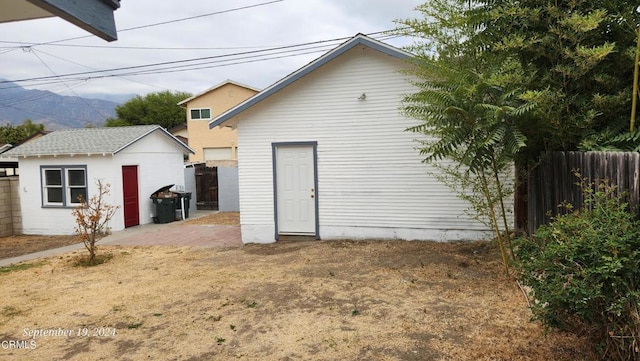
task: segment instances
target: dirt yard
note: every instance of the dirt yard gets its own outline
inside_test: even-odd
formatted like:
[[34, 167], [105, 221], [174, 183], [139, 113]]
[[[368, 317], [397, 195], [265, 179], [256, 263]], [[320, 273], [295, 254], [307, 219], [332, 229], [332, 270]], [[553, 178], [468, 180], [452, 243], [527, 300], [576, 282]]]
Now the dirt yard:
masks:
[[73, 235], [69, 236], [45, 236], [21, 235], [20, 236], [0, 237], [0, 259], [15, 257], [26, 254], [38, 252], [43, 250], [61, 247], [73, 244], [80, 243], [77, 237]]
[[[65, 236], [47, 236], [21, 235], [20, 236], [0, 237], [0, 259], [15, 257], [44, 250], [61, 247], [82, 242], [75, 235]], [[205, 225], [239, 225], [239, 212], [222, 212], [220, 213], [212, 213], [198, 218], [188, 219], [180, 224]]]
[[100, 250], [114, 255], [108, 262], [91, 268], [74, 267], [79, 252], [32, 262], [27, 265], [0, 268], [0, 360], [406, 360], [591, 360], [584, 341], [568, 335], [544, 331], [538, 324], [529, 322], [531, 316], [519, 288], [502, 275], [498, 255], [486, 243], [444, 244], [425, 242], [351, 241], [317, 242], [291, 242], [200, 250], [168, 247], [105, 247]]

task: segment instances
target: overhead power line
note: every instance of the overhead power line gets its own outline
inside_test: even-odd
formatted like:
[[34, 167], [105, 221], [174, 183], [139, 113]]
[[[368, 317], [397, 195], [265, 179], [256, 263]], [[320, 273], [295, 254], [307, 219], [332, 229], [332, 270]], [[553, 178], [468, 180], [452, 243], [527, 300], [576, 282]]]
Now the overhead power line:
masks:
[[[88, 107], [105, 120], [108, 118], [108, 117], [99, 111], [97, 109], [87, 102], [87, 100], [81, 97], [64, 81], [62, 81], [66, 88], [70, 91]], [[32, 49], [31, 53], [34, 54], [39, 61], [52, 73], [56, 76], [57, 76], [56, 72], [38, 55], [36, 50]]]
[[160, 47], [138, 46], [119, 46], [111, 44], [107, 45], [93, 45], [71, 44], [65, 44], [55, 43], [51, 44], [35, 43], [28, 43], [16, 41], [0, 40], [0, 43], [9, 44], [15, 44], [15, 46], [1, 47], [7, 50], [0, 52], [0, 55], [12, 51], [26, 47], [41, 46], [53, 46], [57, 47], [80, 48], [112, 49], [137, 50], [156, 50], [160, 51], [173, 50], [179, 51], [190, 50], [229, 50], [252, 49], [267, 48], [272, 46], [265, 46], [267, 45], [259, 46], [215, 47]]
[[174, 23], [206, 17], [214, 15], [218, 15], [238, 11], [268, 5], [284, 1], [285, 0], [275, 0], [252, 5], [244, 6], [236, 8], [220, 11], [213, 12], [189, 17], [161, 22], [122, 29], [121, 31], [125, 31], [136, 30], [146, 28]]
[[[211, 56], [202, 57], [171, 61], [98, 70], [85, 71], [58, 75], [34, 77], [12, 80], [1, 80], [0, 84], [13, 82], [17, 83], [39, 81], [46, 81], [54, 79], [60, 80], [64, 80], [68, 78], [75, 79], [88, 79], [111, 76], [134, 75], [140, 75], [142, 70], [146, 69], [147, 73], [169, 69], [167, 66], [184, 67], [190, 67], [198, 66], [218, 61], [221, 59], [230, 59], [236, 62], [243, 60], [256, 58], [257, 54], [261, 54], [265, 57], [289, 52], [291, 56], [307, 54], [309, 50], [316, 49], [316, 52], [323, 48], [320, 44], [326, 44], [324, 50], [338, 42], [352, 38], [350, 37], [338, 38], [311, 42], [265, 49]], [[379, 34], [384, 32], [369, 33], [369, 35]], [[105, 73], [101, 76], [94, 76], [101, 73]], [[117, 74], [111, 74], [116, 72], [120, 72]]]
[[[250, 5], [219, 11], [217, 11], [199, 15], [176, 19], [149, 24], [131, 27], [118, 30], [118, 33], [129, 31], [170, 24], [190, 20], [217, 15], [239, 11], [269, 5], [280, 2], [285, 0], [274, 0], [266, 2]], [[29, 46], [35, 46], [55, 44], [57, 43], [87, 38], [92, 38], [94, 35], [85, 35], [87, 36], [82, 36], [57, 40], [53, 41], [33, 44]]]

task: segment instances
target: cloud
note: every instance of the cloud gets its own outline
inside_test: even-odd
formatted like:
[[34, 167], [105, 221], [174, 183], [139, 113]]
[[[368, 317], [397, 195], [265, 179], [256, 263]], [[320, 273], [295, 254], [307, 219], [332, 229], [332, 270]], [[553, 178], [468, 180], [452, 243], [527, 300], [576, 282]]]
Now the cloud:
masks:
[[[418, 16], [413, 10], [422, 1], [412, 0], [288, 0], [248, 9], [136, 30], [124, 30], [133, 27], [262, 3], [267, 0], [247, 0], [222, 3], [196, 0], [171, 1], [137, 0], [123, 2], [116, 13], [119, 41], [108, 43], [93, 36], [59, 44], [98, 46], [97, 48], [67, 47], [56, 45], [42, 45], [29, 48], [28, 44], [46, 42], [89, 35], [82, 30], [58, 18], [0, 24], [1, 41], [20, 41], [26, 48], [19, 48], [20, 44], [0, 43], [0, 77], [11, 80], [73, 73], [101, 69], [107, 69], [222, 55], [239, 52], [352, 36], [359, 32], [368, 33], [395, 28], [394, 20]], [[226, 79], [231, 79], [261, 88], [267, 86], [319, 56], [329, 48], [325, 48], [315, 53], [281, 58], [265, 61], [214, 67], [194, 71], [85, 80], [67, 82], [79, 93], [146, 93], [165, 89], [186, 91], [196, 93]], [[60, 84], [54, 85], [22, 83], [27, 86], [42, 89], [60, 89]], [[127, 49], [123, 47], [170, 48], [182, 48], [181, 50], [153, 49]], [[403, 45], [403, 39], [390, 39], [392, 45]], [[209, 48], [201, 50], [187, 48]]]

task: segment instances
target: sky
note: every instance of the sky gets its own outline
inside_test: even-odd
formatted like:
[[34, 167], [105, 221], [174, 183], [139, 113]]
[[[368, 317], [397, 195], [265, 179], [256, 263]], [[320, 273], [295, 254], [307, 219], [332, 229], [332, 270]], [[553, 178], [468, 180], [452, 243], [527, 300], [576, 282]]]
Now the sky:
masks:
[[[164, 90], [183, 91], [196, 94], [229, 79], [260, 89], [264, 88], [303, 66], [357, 33], [364, 33], [398, 47], [410, 44], [413, 39], [373, 34], [396, 28], [394, 20], [421, 17], [415, 8], [425, 0], [237, 0], [233, 1], [171, 0], [122, 0], [120, 8], [114, 12], [119, 40], [107, 42], [59, 18], [40, 19], [0, 24], [0, 78], [12, 81], [45, 77], [53, 78], [18, 82], [25, 88], [47, 90], [63, 95], [114, 94], [145, 94]], [[128, 29], [162, 22], [170, 23], [136, 29]], [[169, 62], [165, 65], [150, 67], [146, 65]], [[68, 76], [64, 75], [85, 72], [91, 73]], [[107, 72], [101, 70], [120, 69]]]

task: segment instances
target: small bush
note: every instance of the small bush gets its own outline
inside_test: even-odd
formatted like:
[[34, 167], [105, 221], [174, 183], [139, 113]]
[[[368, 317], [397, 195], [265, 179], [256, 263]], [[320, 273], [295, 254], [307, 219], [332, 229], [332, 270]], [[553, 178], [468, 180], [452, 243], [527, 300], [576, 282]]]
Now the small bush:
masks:
[[518, 259], [519, 277], [522, 283], [531, 289], [533, 318], [540, 320], [544, 325], [576, 333], [590, 338], [596, 350], [604, 359], [617, 360], [640, 360], [640, 224], [629, 210], [628, 205], [608, 182], [602, 182], [595, 187], [582, 181], [585, 203], [582, 209], [556, 217], [550, 224], [539, 228], [531, 239], [520, 239], [518, 243]]
[[99, 178], [96, 182], [98, 193], [87, 200], [81, 195], [77, 197], [80, 203], [72, 212], [76, 220], [76, 225], [75, 230], [78, 236], [83, 242], [89, 253], [89, 257], [86, 263], [93, 266], [97, 263], [96, 258], [96, 244], [100, 236], [106, 235], [109, 231], [107, 225], [112, 218], [119, 207], [105, 203], [105, 199], [110, 193], [110, 184], [102, 182]]

